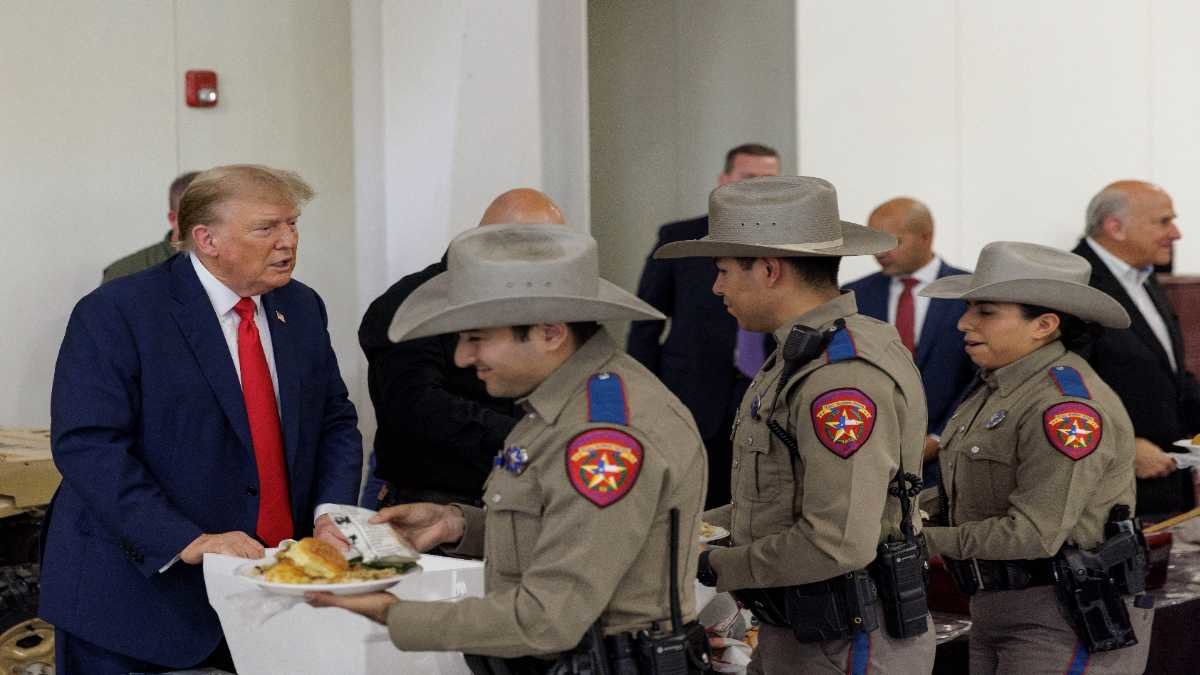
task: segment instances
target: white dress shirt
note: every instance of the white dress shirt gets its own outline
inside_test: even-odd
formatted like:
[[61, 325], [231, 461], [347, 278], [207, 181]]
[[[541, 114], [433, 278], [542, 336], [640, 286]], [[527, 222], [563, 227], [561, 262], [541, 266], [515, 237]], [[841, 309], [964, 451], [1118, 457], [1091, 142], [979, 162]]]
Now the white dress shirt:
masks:
[[[218, 319], [240, 383], [241, 379], [240, 363], [238, 351], [238, 330], [241, 320], [233, 308], [242, 298], [213, 276], [195, 256], [188, 256], [211, 303]], [[271, 377], [278, 411], [282, 417], [279, 402], [279, 386], [269, 325], [262, 306], [261, 295], [251, 297], [256, 306], [255, 321]]]
[[[941, 264], [940, 258], [935, 255], [931, 261], [908, 276], [918, 280], [912, 289], [914, 300], [914, 344], [919, 344], [922, 326], [930, 304], [930, 298], [919, 295], [919, 291], [929, 284], [936, 280]], [[898, 303], [904, 287], [902, 276], [892, 277], [889, 287], [888, 307], [887, 311], [888, 323], [895, 325]]]
[[1132, 300], [1166, 353], [1173, 372], [1178, 370], [1174, 355], [1168, 327], [1145, 287], [1146, 282], [1153, 272], [1153, 266], [1148, 266], [1140, 269], [1134, 268], [1107, 250], [1100, 244], [1090, 237], [1086, 237], [1086, 242], [1115, 277]]

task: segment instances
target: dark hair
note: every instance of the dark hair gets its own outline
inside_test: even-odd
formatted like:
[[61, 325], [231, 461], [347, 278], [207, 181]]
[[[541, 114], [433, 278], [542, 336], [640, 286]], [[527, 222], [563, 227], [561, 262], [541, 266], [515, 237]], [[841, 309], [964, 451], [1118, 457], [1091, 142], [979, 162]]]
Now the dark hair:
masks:
[[[783, 258], [787, 263], [808, 286], [818, 289], [838, 288], [838, 278], [841, 256], [813, 256], [811, 257], [789, 257]], [[736, 257], [737, 264], [744, 270], [749, 270], [757, 258], [753, 257]]]
[[[566, 324], [570, 333], [574, 338], [576, 345], [581, 345], [589, 340], [599, 331], [601, 327], [599, 323], [594, 321], [587, 321], [583, 322], [571, 322]], [[527, 341], [532, 325], [519, 325], [511, 327], [515, 338], [519, 341]]]
[[1017, 303], [1022, 316], [1026, 320], [1032, 320], [1044, 314], [1053, 314], [1059, 317], [1060, 340], [1068, 350], [1079, 352], [1083, 351], [1103, 332], [1103, 328], [1098, 324], [1084, 321], [1072, 314], [1041, 306], [1022, 303]]
[[168, 193], [169, 203], [169, 208], [171, 211], [178, 212], [181, 198], [186, 189], [194, 179], [201, 172], [195, 171], [191, 171], [182, 174], [175, 178], [170, 185]]
[[726, 154], [723, 173], [729, 174], [733, 169], [735, 157], [740, 154], [761, 157], [770, 157], [779, 158], [778, 152], [774, 149], [766, 145], [755, 143], [746, 143], [729, 150]]

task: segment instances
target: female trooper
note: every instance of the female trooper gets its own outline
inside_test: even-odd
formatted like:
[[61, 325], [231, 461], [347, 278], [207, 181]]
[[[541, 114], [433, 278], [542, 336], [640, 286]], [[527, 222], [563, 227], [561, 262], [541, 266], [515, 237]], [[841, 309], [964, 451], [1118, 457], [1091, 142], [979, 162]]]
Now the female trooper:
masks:
[[[922, 296], [967, 300], [969, 307], [959, 322], [968, 355], [980, 369], [979, 381], [951, 417], [942, 439], [943, 500], [940, 526], [924, 529], [932, 552], [941, 554], [960, 588], [971, 596], [970, 673], [1141, 673], [1145, 668], [1153, 611], [1147, 597], [1138, 595], [1144, 582], [1144, 555], [1140, 531], [1128, 515], [1135, 508], [1134, 441], [1131, 422], [1118, 397], [1072, 349], [1082, 345], [1096, 324], [1116, 330], [1129, 327], [1129, 316], [1113, 298], [1087, 285], [1091, 267], [1081, 256], [1028, 243], [996, 242], [983, 247], [974, 274], [941, 278], [923, 289]], [[1111, 568], [1099, 562], [1099, 554], [1109, 555]]]

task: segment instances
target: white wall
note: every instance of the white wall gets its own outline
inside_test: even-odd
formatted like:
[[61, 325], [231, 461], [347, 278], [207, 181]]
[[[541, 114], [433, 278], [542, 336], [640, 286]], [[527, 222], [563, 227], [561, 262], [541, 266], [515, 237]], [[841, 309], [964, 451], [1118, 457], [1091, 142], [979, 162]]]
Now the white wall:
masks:
[[[363, 401], [354, 330], [357, 324], [350, 91], [350, 19], [348, 5], [320, 0], [213, 0], [126, 3], [95, 0], [49, 3], [30, 0], [0, 3], [0, 87], [7, 93], [0, 114], [0, 212], [7, 254], [0, 269], [6, 348], [0, 351], [0, 425], [47, 425], [51, 372], [68, 314], [76, 301], [99, 283], [101, 269], [115, 259], [159, 239], [166, 230], [166, 188], [176, 173], [222, 163], [252, 161], [295, 169], [312, 182], [320, 194], [304, 213], [297, 277], [315, 287], [326, 300], [334, 342], [349, 388]], [[183, 72], [191, 67], [218, 70], [222, 99], [216, 109], [189, 109], [182, 102]]]
[[[799, 172], [827, 177], [838, 186], [844, 217], [863, 223], [873, 206], [894, 195], [909, 194], [929, 202], [937, 222], [937, 246], [951, 262], [970, 267], [984, 243], [999, 239], [1018, 239], [1071, 248], [1081, 233], [1086, 202], [1110, 181], [1131, 176], [1159, 182], [1174, 195], [1185, 237], [1177, 247], [1177, 272], [1200, 272], [1200, 230], [1188, 237], [1188, 214], [1200, 213], [1200, 195], [1188, 189], [1200, 176], [1200, 135], [1194, 122], [1200, 109], [1200, 93], [1193, 84], [1200, 69], [1200, 47], [1188, 33], [1200, 20], [1200, 6], [1182, 1], [1062, 0], [1050, 3], [1025, 0], [997, 3], [944, 0], [898, 2], [799, 0], [796, 16]], [[844, 281], [877, 269], [871, 259], [850, 259], [844, 265]]]
[[178, 169], [174, 115], [174, 53], [171, 4], [113, 4], [99, 0], [67, 4], [32, 1], [0, 3], [0, 90], [6, 92], [0, 110], [0, 217], [5, 251], [0, 271], [5, 349], [0, 350], [0, 425], [47, 425], [50, 377], [66, 320], [75, 301], [99, 283], [102, 268], [114, 259], [163, 236], [166, 229], [166, 187]]
[[501, 192], [524, 185], [544, 190], [561, 205], [570, 223], [588, 227], [585, 17], [581, 3], [529, 0], [498, 3], [476, 0], [431, 3], [414, 0], [356, 0], [353, 4], [356, 127], [355, 138], [361, 178], [358, 195], [363, 207], [359, 231], [369, 238], [359, 243], [361, 278], [360, 300], [364, 306], [394, 281], [439, 259], [452, 236], [475, 226], [489, 202]]
[[[358, 315], [392, 283], [439, 260], [453, 236], [476, 225], [489, 202], [503, 191], [522, 186], [543, 190], [560, 205], [569, 223], [589, 228], [586, 60], [586, 18], [582, 3], [553, 0], [515, 0], [499, 3], [482, 0], [454, 0], [432, 3], [421, 0], [352, 0], [354, 133], [357, 213]], [[375, 427], [372, 409], [364, 392], [359, 412], [369, 443]]]

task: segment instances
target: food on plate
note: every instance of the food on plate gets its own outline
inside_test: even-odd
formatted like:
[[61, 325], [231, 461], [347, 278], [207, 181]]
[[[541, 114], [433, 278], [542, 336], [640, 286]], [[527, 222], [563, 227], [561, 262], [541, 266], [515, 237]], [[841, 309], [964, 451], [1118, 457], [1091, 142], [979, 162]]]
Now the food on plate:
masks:
[[306, 575], [310, 577], [322, 579], [333, 579], [347, 571], [350, 566], [339, 550], [331, 544], [311, 537], [306, 537], [283, 550], [276, 556], [282, 561], [290, 561]]
[[1200, 434], [1196, 434], [1198, 435], [1194, 436], [1191, 442], [1194, 445], [1200, 445]]
[[727, 533], [724, 529], [706, 522], [702, 522], [700, 536], [702, 540], [711, 540], [718, 537], [726, 535]]
[[303, 570], [290, 560], [286, 559], [282, 559], [265, 570], [262, 575], [265, 580], [275, 583], [300, 584], [312, 583], [314, 581]]
[[263, 579], [269, 582], [288, 584], [334, 584], [359, 582], [390, 578], [404, 573], [415, 567], [415, 563], [408, 563], [398, 566], [372, 567], [357, 561], [350, 562], [332, 545], [309, 536], [294, 543], [289, 542], [277, 553], [275, 562], [256, 567]]

